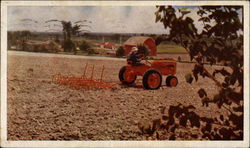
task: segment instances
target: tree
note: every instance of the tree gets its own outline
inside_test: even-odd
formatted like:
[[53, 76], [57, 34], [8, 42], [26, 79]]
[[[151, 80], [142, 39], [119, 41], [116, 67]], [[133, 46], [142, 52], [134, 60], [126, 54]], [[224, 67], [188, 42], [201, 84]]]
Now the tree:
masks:
[[[222, 114], [218, 117], [210, 118], [201, 116], [195, 112], [195, 107], [191, 105], [187, 106], [182, 104], [175, 106], [171, 106], [166, 114], [163, 110], [162, 115], [167, 118], [167, 123], [162, 125], [158, 129], [158, 131], [163, 130], [172, 132], [172, 135], [167, 138], [157, 133], [157, 139], [175, 139], [175, 131], [179, 126], [188, 127], [187, 122], [190, 122], [190, 127], [197, 127], [202, 134], [202, 138], [205, 138], [217, 140], [231, 140], [229, 139], [239, 140], [243, 140], [243, 35], [239, 32], [243, 32], [243, 24], [240, 20], [240, 17], [238, 12], [244, 9], [240, 6], [200, 6], [197, 14], [200, 16], [199, 21], [203, 24], [201, 33], [199, 33], [192, 18], [186, 16], [190, 11], [181, 9], [177, 9], [181, 14], [178, 18], [176, 8], [169, 6], [157, 6], [156, 17], [156, 22], [160, 22], [171, 31], [168, 37], [160, 37], [157, 41], [158, 44], [162, 41], [172, 41], [184, 47], [190, 55], [190, 60], [194, 59], [196, 63], [191, 73], [186, 75], [186, 81], [191, 84], [194, 78], [197, 82], [200, 77], [207, 77], [217, 85], [219, 89], [218, 93], [211, 98], [209, 98], [205, 89], [201, 88], [198, 92], [200, 98], [201, 98], [203, 106], [208, 107], [210, 103], [216, 104], [220, 110], [227, 110], [227, 116]], [[205, 57], [211, 66], [217, 63], [225, 65], [212, 71], [207, 70], [207, 65], [201, 61]], [[222, 76], [223, 80], [218, 80], [218, 75]]]
[[83, 40], [80, 45], [79, 47], [81, 51], [83, 51], [88, 52], [88, 51], [91, 47], [89, 43], [87, 41]]
[[62, 29], [64, 38], [63, 45], [64, 51], [71, 51], [73, 50], [76, 55], [76, 48], [74, 44], [71, 39], [71, 35], [78, 35], [78, 37], [80, 32], [81, 26], [81, 25], [76, 24], [72, 26], [72, 25], [71, 21], [67, 21], [61, 20], [63, 21], [57, 20], [50, 20], [46, 21], [46, 23], [51, 22], [60, 22], [62, 25]]
[[125, 48], [124, 50], [123, 46], [122, 46], [118, 47], [118, 49], [116, 51], [116, 55], [117, 57], [121, 57], [125, 55]]
[[81, 33], [80, 28], [81, 30], [80, 26], [81, 25], [75, 24], [72, 28], [72, 33], [73, 35], [77, 35], [79, 38], [80, 35], [80, 31]]
[[63, 30], [64, 40], [63, 45], [64, 51], [72, 51], [72, 49], [75, 51], [74, 45], [72, 44], [74, 44], [71, 39], [72, 30], [72, 26], [70, 21], [61, 21], [62, 27], [63, 25]]

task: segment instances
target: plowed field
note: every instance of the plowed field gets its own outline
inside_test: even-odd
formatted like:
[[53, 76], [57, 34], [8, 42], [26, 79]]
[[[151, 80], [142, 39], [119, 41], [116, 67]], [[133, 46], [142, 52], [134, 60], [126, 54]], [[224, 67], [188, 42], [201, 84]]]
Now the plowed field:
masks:
[[[197, 92], [200, 88], [206, 88], [209, 97], [215, 94], [217, 90], [213, 82], [206, 78], [191, 85], [185, 82], [185, 74], [191, 72], [194, 64], [182, 63], [177, 63], [177, 75], [179, 82], [178, 87], [170, 88], [165, 86], [165, 77], [161, 88], [157, 90], [145, 90], [142, 86], [141, 80], [136, 81], [135, 85], [128, 87], [121, 85], [118, 79], [119, 69], [126, 64], [126, 59], [106, 58], [77, 56], [16, 52], [12, 52], [8, 51], [8, 57], [7, 80], [8, 86], [7, 107], [8, 140], [144, 140], [145, 138], [140, 132], [137, 125], [139, 121], [150, 121], [160, 116], [160, 109], [163, 105], [167, 107], [181, 103], [188, 105], [192, 104], [196, 107], [199, 114], [209, 117], [219, 113], [216, 106], [203, 107]], [[115, 85], [118, 88], [113, 90], [109, 89], [83, 90], [72, 89], [67, 86], [52, 83], [52, 76], [56, 74], [80, 76], [86, 63], [90, 65], [95, 65], [96, 72], [94, 77], [99, 79], [102, 66], [105, 65], [104, 76], [104, 80]], [[189, 132], [188, 129], [184, 129], [182, 135]], [[185, 139], [185, 137], [180, 135], [177, 139]], [[90, 76], [90, 69], [86, 75]]]

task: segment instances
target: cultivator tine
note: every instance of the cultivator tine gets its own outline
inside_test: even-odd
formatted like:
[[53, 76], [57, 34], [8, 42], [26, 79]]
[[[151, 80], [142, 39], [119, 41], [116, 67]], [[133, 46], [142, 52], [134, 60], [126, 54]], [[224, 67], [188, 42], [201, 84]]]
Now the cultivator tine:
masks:
[[94, 69], [95, 68], [93, 64], [91, 76], [90, 80], [91, 79], [92, 80], [93, 79]]
[[103, 74], [104, 70], [104, 66], [103, 64], [101, 75], [100, 82], [102, 82]]
[[85, 65], [83, 77], [85, 77], [86, 71], [87, 71], [88, 63], [85, 64]]

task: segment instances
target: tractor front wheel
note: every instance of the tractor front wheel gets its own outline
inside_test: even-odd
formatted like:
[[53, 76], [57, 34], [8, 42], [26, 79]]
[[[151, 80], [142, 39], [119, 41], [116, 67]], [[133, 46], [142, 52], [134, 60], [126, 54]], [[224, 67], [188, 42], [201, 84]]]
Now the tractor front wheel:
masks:
[[178, 82], [178, 81], [177, 77], [173, 76], [168, 76], [166, 79], [166, 85], [169, 87], [173, 87], [177, 86]]
[[122, 83], [125, 84], [129, 85], [134, 83], [137, 77], [134, 73], [134, 72], [130, 70], [126, 70], [126, 66], [124, 66], [120, 69], [119, 74], [119, 78]]
[[158, 70], [154, 69], [148, 69], [150, 70], [146, 71], [143, 77], [143, 85], [145, 89], [150, 89], [152, 90], [159, 89], [162, 83], [162, 76], [160, 72]]

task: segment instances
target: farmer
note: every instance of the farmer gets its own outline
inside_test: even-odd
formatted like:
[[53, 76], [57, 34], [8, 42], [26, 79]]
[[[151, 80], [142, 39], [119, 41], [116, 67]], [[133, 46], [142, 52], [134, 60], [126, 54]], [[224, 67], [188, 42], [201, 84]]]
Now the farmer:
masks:
[[138, 52], [138, 48], [137, 47], [133, 47], [131, 51], [128, 56], [127, 60], [131, 60], [133, 62], [131, 63], [135, 65], [140, 63], [141, 59], [143, 56], [143, 55]]

